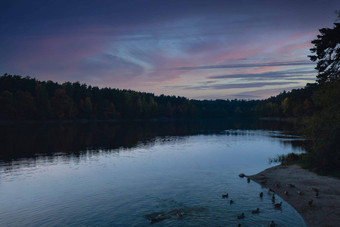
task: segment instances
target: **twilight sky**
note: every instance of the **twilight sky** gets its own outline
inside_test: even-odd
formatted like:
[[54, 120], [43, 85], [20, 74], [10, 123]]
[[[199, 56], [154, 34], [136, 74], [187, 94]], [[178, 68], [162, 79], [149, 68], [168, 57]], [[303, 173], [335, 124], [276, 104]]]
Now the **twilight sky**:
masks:
[[0, 74], [8, 73], [34, 77], [41, 80], [66, 81], [86, 83], [94, 86], [136, 90], [161, 94], [181, 96], [198, 99], [253, 99], [266, 98], [282, 91], [301, 87], [315, 81], [314, 65], [307, 56], [311, 47], [310, 41], [316, 38], [319, 29], [323, 27], [332, 27], [336, 17], [335, 11], [340, 9], [339, 0], [312, 0], [308, 1], [294, 0], [277, 1], [271, 0], [147, 0], [78, 0], [0, 0]]

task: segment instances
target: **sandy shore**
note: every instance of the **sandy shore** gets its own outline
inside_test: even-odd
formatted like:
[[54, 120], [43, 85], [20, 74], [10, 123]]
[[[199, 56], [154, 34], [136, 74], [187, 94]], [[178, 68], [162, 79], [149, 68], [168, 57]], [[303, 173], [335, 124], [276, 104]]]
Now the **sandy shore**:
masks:
[[[260, 184], [264, 187], [273, 189], [278, 195], [294, 207], [299, 212], [306, 222], [307, 226], [327, 226], [340, 227], [340, 180], [329, 177], [321, 176], [303, 169], [297, 165], [285, 166], [280, 165], [265, 170], [255, 175], [247, 177]], [[314, 200], [310, 206], [309, 202], [310, 200]], [[284, 194], [287, 190], [288, 195]], [[299, 195], [298, 191], [302, 192]], [[318, 196], [316, 196], [317, 192], [318, 190]]]

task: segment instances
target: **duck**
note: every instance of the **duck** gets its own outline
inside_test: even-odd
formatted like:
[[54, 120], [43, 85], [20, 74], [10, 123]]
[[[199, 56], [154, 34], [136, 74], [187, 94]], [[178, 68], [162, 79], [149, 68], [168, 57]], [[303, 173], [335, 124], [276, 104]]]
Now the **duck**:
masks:
[[252, 214], [259, 214], [260, 210], [259, 212], [259, 208], [255, 209], [257, 210], [252, 210]]
[[259, 197], [262, 198], [263, 196], [263, 192], [260, 192]]
[[308, 201], [308, 205], [311, 206], [312, 206], [313, 202], [313, 198], [312, 200]]
[[271, 199], [273, 203], [274, 201], [275, 203], [275, 194], [273, 194]]
[[294, 188], [296, 186], [292, 184], [287, 184], [288, 187]]
[[315, 195], [316, 198], [318, 198], [319, 194], [318, 190]]
[[177, 209], [176, 212], [176, 216], [179, 217], [183, 217], [182, 213], [180, 213]]
[[250, 178], [247, 178], [247, 183], [250, 183]]
[[228, 198], [228, 193], [224, 194], [222, 194], [222, 198]]
[[151, 218], [150, 221], [152, 223], [156, 223], [162, 221], [169, 218], [165, 217], [159, 217], [157, 218]]
[[267, 191], [270, 195], [271, 192], [276, 192], [272, 189], [270, 188], [269, 187]]
[[279, 188], [280, 187], [278, 183], [276, 183], [275, 186], [277, 188]]
[[280, 209], [282, 205], [282, 202], [274, 204], [274, 206], [276, 209]]
[[317, 188], [313, 187], [312, 190], [316, 192], [320, 192], [319, 191]]
[[297, 194], [301, 196], [302, 194], [303, 196], [303, 192], [301, 191], [297, 191]]
[[242, 214], [237, 216], [238, 219], [243, 219], [245, 216], [243, 212]]
[[230, 204], [231, 204], [235, 201], [232, 200], [230, 200]]
[[275, 227], [276, 225], [274, 221], [272, 221], [269, 226], [271, 227]]
[[238, 224], [237, 227], [241, 227], [241, 224]]
[[284, 191], [284, 193], [287, 197], [288, 195], [288, 191]]

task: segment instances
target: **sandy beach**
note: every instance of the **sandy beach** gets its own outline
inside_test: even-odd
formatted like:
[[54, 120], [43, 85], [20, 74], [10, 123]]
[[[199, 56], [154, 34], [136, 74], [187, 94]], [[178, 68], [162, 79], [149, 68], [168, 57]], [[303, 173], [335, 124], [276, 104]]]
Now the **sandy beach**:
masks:
[[294, 207], [301, 215], [304, 219], [307, 225], [311, 227], [316, 226], [335, 227], [340, 226], [340, 180], [332, 177], [321, 176], [303, 169], [296, 165], [286, 166], [280, 165], [265, 170], [255, 175], [247, 176], [254, 181], [262, 185], [263, 187], [272, 189], [278, 195]]

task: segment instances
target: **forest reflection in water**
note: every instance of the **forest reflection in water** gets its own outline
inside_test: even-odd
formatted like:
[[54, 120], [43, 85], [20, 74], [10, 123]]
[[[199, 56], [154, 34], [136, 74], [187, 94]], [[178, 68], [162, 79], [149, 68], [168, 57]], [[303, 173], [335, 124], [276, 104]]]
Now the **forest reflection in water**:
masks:
[[[132, 148], [140, 144], [145, 144], [152, 143], [155, 138], [163, 138], [171, 136], [184, 136], [197, 135], [218, 134], [225, 133], [225, 130], [238, 129], [236, 130], [265, 130], [289, 132], [289, 134], [294, 133], [295, 124], [288, 122], [270, 121], [246, 119], [236, 119], [230, 120], [218, 119], [216, 120], [202, 120], [152, 121], [129, 121], [117, 122], [99, 121], [77, 122], [66, 122], [20, 123], [4, 124], [0, 125], [0, 161], [7, 162], [22, 158], [33, 158], [38, 156], [61, 155], [69, 154], [76, 155], [80, 155], [85, 152], [110, 151], [120, 148]], [[297, 147], [301, 146], [301, 140], [288, 139], [281, 142]], [[243, 133], [242, 131], [234, 132], [235, 133]]]

